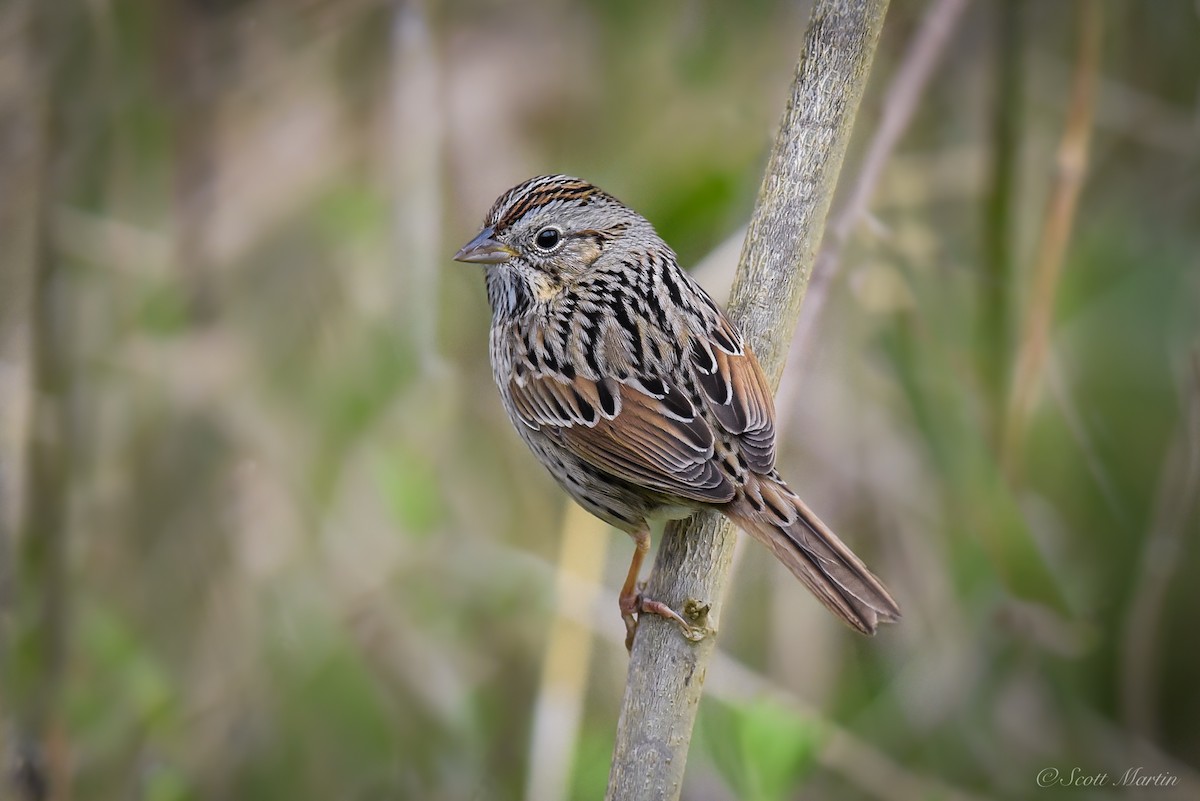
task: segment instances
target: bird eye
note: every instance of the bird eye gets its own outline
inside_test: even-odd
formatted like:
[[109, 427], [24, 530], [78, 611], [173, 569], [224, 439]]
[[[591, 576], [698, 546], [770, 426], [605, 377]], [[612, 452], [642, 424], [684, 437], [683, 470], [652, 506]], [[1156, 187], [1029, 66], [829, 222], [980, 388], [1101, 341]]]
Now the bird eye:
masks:
[[557, 229], [550, 226], [539, 231], [535, 238], [535, 243], [538, 248], [544, 251], [550, 251], [557, 247], [561, 240], [561, 232]]

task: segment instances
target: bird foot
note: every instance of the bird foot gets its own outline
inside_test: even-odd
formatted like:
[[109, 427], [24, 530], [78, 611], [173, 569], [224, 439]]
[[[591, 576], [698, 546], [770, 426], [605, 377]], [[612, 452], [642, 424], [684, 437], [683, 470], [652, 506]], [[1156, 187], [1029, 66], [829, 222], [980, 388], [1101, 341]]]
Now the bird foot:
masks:
[[[629, 596], [622, 596], [619, 600], [622, 616], [625, 623], [627, 633], [625, 643], [627, 650], [631, 652], [641, 614], [653, 614], [677, 622], [685, 638], [691, 642], [700, 642], [708, 632], [704, 626], [691, 625], [681, 614], [662, 602], [647, 598], [644, 594], [645, 582], [639, 582], [636, 593]], [[703, 611], [706, 615], [708, 608], [706, 604]], [[701, 621], [705, 615], [696, 615]], [[694, 602], [688, 601], [688, 605], [695, 606]]]

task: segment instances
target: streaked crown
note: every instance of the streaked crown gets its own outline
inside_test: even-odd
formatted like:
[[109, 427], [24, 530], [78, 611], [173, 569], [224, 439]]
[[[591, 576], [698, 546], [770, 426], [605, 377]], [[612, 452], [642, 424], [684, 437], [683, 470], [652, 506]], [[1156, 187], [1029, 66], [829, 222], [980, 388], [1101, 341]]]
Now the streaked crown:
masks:
[[595, 202], [603, 201], [621, 205], [618, 200], [594, 185], [576, 177], [559, 174], [536, 176], [506, 191], [495, 203], [487, 215], [485, 225], [501, 232], [517, 224], [530, 213], [568, 204], [578, 207], [585, 207]]

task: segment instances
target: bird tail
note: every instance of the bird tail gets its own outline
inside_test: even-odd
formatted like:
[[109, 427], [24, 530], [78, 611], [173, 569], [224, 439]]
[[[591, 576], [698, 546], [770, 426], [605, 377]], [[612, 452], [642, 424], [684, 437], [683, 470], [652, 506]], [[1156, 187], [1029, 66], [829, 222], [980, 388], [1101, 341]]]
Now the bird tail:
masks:
[[864, 634], [874, 634], [878, 623], [896, 621], [900, 616], [900, 609], [885, 587], [853, 552], [780, 480], [774, 477], [761, 476], [745, 485], [740, 499], [728, 513], [746, 531], [771, 549], [775, 555], [831, 612]]

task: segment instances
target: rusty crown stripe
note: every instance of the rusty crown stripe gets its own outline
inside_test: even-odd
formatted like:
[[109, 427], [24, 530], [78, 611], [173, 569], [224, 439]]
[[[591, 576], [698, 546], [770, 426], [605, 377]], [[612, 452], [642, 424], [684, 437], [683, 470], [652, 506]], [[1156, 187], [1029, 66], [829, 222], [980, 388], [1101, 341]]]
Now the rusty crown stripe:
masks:
[[600, 198], [614, 200], [611, 196], [590, 183], [568, 176], [543, 176], [531, 180], [505, 194], [488, 215], [489, 224], [500, 230], [510, 227], [531, 211], [556, 202], [589, 201]]

